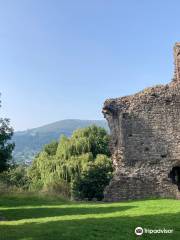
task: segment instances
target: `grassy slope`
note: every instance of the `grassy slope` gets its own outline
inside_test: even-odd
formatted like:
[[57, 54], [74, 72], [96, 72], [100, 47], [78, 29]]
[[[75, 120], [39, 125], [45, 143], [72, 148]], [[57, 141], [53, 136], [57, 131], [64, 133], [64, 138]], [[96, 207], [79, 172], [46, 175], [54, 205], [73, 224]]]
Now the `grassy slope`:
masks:
[[[115, 240], [148, 239], [166, 239], [175, 240], [180, 239], [180, 201], [174, 200], [157, 200], [135, 201], [120, 203], [82, 203], [64, 202], [57, 199], [55, 200], [40, 197], [26, 196], [1, 197], [0, 198], [0, 211], [1, 215], [5, 216], [8, 221], [0, 221], [0, 240], [62, 240], [93, 240], [95, 239], [100, 240], [104, 239], [111, 240]], [[134, 229], [138, 226], [149, 228], [166, 228], [175, 230], [174, 234], [145, 235], [142, 237], [137, 238], [134, 234]]]

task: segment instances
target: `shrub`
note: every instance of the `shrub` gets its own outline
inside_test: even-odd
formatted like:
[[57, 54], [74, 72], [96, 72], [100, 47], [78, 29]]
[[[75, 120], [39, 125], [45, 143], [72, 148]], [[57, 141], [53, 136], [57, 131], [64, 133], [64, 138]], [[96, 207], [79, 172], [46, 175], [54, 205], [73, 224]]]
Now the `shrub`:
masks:
[[110, 180], [112, 176], [112, 165], [110, 159], [106, 157], [108, 156], [102, 155], [97, 155], [95, 162], [90, 165], [89, 166], [86, 171], [83, 172], [80, 177], [75, 180], [72, 185], [72, 191], [75, 199], [86, 199], [90, 200], [94, 199], [101, 200], [103, 199], [104, 195], [103, 196], [104, 189], [109, 183]]
[[0, 178], [1, 184], [3, 184], [7, 186], [8, 187], [12, 187], [24, 189], [28, 189], [29, 185], [29, 179], [27, 175], [27, 170], [26, 166], [20, 165], [9, 168], [9, 170], [5, 171], [4, 172], [0, 174]]

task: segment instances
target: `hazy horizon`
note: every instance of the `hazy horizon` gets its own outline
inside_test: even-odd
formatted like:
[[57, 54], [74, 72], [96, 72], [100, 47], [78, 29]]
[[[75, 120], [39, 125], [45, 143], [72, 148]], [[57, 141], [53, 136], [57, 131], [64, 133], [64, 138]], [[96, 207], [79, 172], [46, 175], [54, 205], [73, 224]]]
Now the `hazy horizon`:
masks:
[[114, 0], [110, 1], [102, 0], [85, 1], [81, 0], [74, 1], [42, 0], [36, 1], [8, 0], [1, 3], [0, 14], [0, 88], [2, 104], [1, 116], [10, 118], [15, 131], [19, 131], [34, 128], [64, 119], [103, 120], [102, 110], [103, 102], [108, 98], [114, 98], [135, 93], [147, 87], [170, 82], [173, 76], [173, 47], [175, 42], [180, 40], [178, 12], [180, 5], [180, 1], [142, 1], [132, 0], [122, 1]]

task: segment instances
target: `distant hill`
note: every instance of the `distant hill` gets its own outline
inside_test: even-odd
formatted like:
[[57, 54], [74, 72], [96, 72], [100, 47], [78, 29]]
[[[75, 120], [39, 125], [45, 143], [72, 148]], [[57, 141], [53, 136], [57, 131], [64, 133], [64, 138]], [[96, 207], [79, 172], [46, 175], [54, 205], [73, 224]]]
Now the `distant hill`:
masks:
[[94, 124], [98, 126], [102, 127], [108, 130], [108, 126], [106, 121], [104, 120], [85, 120], [69, 119], [67, 120], [63, 120], [59, 121], [40, 127], [24, 131], [15, 132], [13, 137], [13, 141], [14, 141], [16, 146], [14, 152], [13, 156], [16, 162], [21, 163], [19, 162], [24, 163], [23, 162], [27, 163], [31, 162], [35, 155], [40, 151], [43, 146], [44, 145], [49, 143], [53, 140], [58, 140], [62, 134], [66, 135], [68, 137], [72, 135], [73, 131], [79, 128], [83, 128]]

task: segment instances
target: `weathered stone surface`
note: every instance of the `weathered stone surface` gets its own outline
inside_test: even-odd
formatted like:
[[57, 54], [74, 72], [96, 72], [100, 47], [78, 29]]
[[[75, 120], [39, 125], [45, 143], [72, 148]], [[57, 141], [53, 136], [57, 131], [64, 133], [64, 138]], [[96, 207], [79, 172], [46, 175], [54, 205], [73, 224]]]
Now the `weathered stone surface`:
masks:
[[134, 95], [120, 98], [106, 100], [104, 104], [103, 113], [109, 124], [111, 132], [111, 142], [112, 160], [114, 165], [115, 171], [114, 177], [105, 191], [105, 200], [110, 201], [114, 201], [132, 199], [139, 199], [149, 197], [170, 197], [180, 199], [180, 172], [178, 168], [180, 165], [180, 43], [176, 43], [174, 48], [175, 70], [173, 81], [169, 84], [165, 85], [161, 85], [147, 89]]

